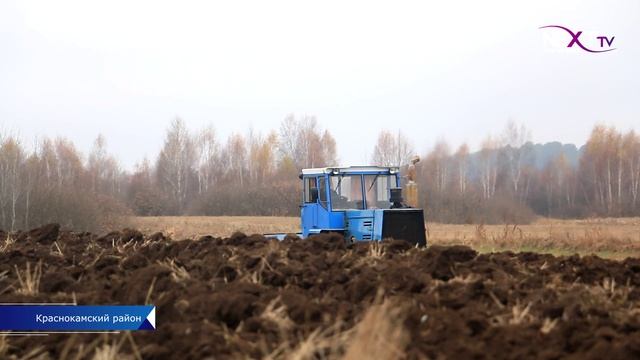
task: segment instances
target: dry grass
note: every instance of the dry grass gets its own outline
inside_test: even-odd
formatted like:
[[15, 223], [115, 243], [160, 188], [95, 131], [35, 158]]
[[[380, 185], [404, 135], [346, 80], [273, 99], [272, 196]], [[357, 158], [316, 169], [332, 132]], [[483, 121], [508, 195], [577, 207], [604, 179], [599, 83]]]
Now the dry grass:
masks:
[[30, 360], [47, 360], [52, 359], [45, 350], [43, 346], [36, 346], [30, 349], [25, 353], [19, 357], [14, 354], [9, 354], [10, 347], [7, 335], [0, 335], [0, 359]]
[[[483, 225], [481, 231], [487, 238], [515, 237], [538, 238], [551, 237], [556, 238], [567, 237], [576, 239], [583, 238], [598, 238], [607, 237], [621, 239], [631, 239], [640, 242], [640, 218], [587, 219], [583, 220], [563, 220], [542, 218], [529, 225]], [[478, 225], [464, 225], [450, 224], [428, 223], [431, 238], [443, 241], [474, 241], [478, 236]]]
[[623, 258], [629, 256], [640, 256], [640, 221], [634, 219], [610, 219], [608, 223], [604, 218], [591, 221], [585, 220], [552, 220], [544, 219], [530, 225], [455, 225], [429, 224], [431, 236], [429, 240], [431, 244], [450, 245], [460, 244], [470, 246], [481, 252], [500, 251], [504, 250], [546, 252], [557, 255], [584, 254], [595, 254], [603, 257], [616, 258]]
[[402, 309], [394, 302], [387, 300], [381, 304], [372, 306], [368, 309], [363, 318], [356, 327], [355, 335], [348, 346], [345, 354], [344, 359], [348, 360], [363, 359], [399, 359], [404, 357], [406, 347], [410, 340], [409, 333], [403, 324]]
[[406, 347], [410, 340], [408, 331], [404, 326], [403, 308], [398, 306], [398, 303], [387, 299], [382, 302], [380, 296], [376, 301], [365, 313], [361, 320], [353, 328], [346, 328], [342, 322], [338, 321], [325, 328], [317, 328], [302, 339], [291, 339], [286, 336], [286, 329], [293, 325], [286, 313], [286, 307], [280, 303], [280, 298], [275, 299], [262, 314], [262, 318], [270, 320], [281, 329], [282, 344], [264, 357], [266, 359], [293, 359], [304, 360], [311, 359], [340, 358], [348, 360], [361, 359], [397, 359], [404, 358]]
[[352, 330], [341, 331], [339, 322], [325, 329], [318, 328], [312, 332], [305, 338], [292, 348], [288, 348], [290, 344], [285, 341], [285, 347], [280, 347], [264, 358], [267, 359], [278, 359], [301, 360], [339, 358], [339, 354], [341, 354], [345, 345], [349, 340], [353, 332]]
[[[449, 245], [460, 244], [470, 246], [482, 252], [506, 250], [551, 252], [557, 255], [564, 255], [576, 253], [584, 254], [595, 253], [601, 256], [613, 258], [623, 258], [627, 256], [640, 256], [640, 218], [619, 218], [570, 220], [542, 219], [528, 225], [464, 225], [427, 223], [430, 244]], [[248, 234], [259, 233], [286, 232], [294, 233], [299, 231], [299, 219], [295, 217], [135, 217], [130, 219], [130, 226], [138, 228], [147, 233], [161, 231], [175, 239], [194, 238], [204, 235], [210, 235], [222, 237], [231, 235], [234, 231], [240, 231]]]
[[110, 360], [127, 359], [131, 359], [134, 357], [125, 355], [120, 352], [120, 349], [122, 345], [122, 341], [117, 342], [115, 340], [110, 343], [105, 343], [95, 349], [94, 355], [92, 359], [95, 360]]
[[266, 217], [230, 216], [214, 217], [187, 216], [183, 217], [134, 217], [129, 220], [130, 227], [139, 229], [145, 233], [152, 233], [160, 231], [170, 236], [174, 239], [197, 238], [204, 235], [223, 236], [229, 236], [234, 232], [239, 231], [248, 234], [256, 234], [280, 232], [288, 232], [295, 233], [299, 231], [300, 223], [300, 219], [293, 217]]
[[93, 360], [114, 360], [118, 359], [119, 353], [119, 348], [114, 344], [105, 344], [96, 349], [94, 353]]
[[183, 267], [175, 263], [175, 259], [168, 259], [163, 261], [158, 261], [159, 264], [171, 270], [171, 275], [172, 279], [176, 282], [181, 283], [190, 279], [191, 277], [188, 271]]
[[31, 265], [28, 261], [24, 270], [19, 270], [15, 265], [15, 270], [18, 278], [19, 288], [15, 291], [19, 294], [26, 295], [34, 295], [38, 294], [39, 290], [40, 281], [42, 274], [42, 264], [41, 260], [33, 269], [31, 269]]
[[0, 335], [0, 358], [5, 358], [7, 355], [10, 347], [6, 335]]
[[[90, 342], [84, 342], [75, 334], [70, 335], [67, 339], [58, 358], [62, 360], [78, 360], [82, 359], [103, 360], [143, 360], [138, 347], [132, 337], [131, 332], [127, 331], [116, 335], [106, 334], [102, 334], [96, 337]], [[124, 346], [128, 341], [129, 347]]]
[[369, 245], [368, 257], [369, 256], [373, 258], [379, 259], [383, 257], [385, 252], [383, 246], [377, 241], [372, 241]]
[[278, 328], [283, 335], [287, 334], [291, 328], [295, 327], [295, 323], [289, 318], [287, 314], [286, 307], [281, 301], [280, 296], [271, 302], [263, 312], [261, 316], [262, 318], [270, 321], [276, 324]]
[[545, 318], [541, 327], [540, 332], [544, 335], [546, 335], [550, 333], [556, 326], [558, 322], [558, 319], [551, 320], [550, 318]]
[[5, 252], [15, 241], [15, 239], [10, 235], [12, 234], [7, 234], [6, 238], [0, 243], [0, 252]]

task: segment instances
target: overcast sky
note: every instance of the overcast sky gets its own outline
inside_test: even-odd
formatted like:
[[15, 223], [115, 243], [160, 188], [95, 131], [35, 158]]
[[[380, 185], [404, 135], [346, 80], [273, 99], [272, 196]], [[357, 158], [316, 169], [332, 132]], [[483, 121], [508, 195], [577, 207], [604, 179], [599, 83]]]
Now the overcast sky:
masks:
[[[486, 134], [500, 132], [509, 118], [528, 125], [536, 142], [556, 140], [583, 145], [594, 123], [612, 124], [623, 130], [640, 127], [640, 1], [399, 1], [172, 1], [49, 1], [1, 0], [0, 5], [0, 128], [20, 135], [25, 140], [46, 136], [66, 136], [86, 152], [98, 134], [106, 135], [109, 150], [128, 168], [145, 156], [155, 158], [169, 122], [178, 115], [194, 130], [212, 123], [221, 138], [252, 126], [257, 131], [276, 129], [288, 113], [313, 115], [335, 135], [342, 164], [361, 164], [367, 161], [380, 129], [403, 130], [422, 153], [443, 137], [455, 146], [466, 140], [475, 149]], [[562, 29], [538, 29], [552, 24], [583, 32], [578, 40], [589, 49], [601, 49], [597, 36], [615, 36], [613, 52], [589, 53], [576, 46], [566, 48], [572, 37]]]

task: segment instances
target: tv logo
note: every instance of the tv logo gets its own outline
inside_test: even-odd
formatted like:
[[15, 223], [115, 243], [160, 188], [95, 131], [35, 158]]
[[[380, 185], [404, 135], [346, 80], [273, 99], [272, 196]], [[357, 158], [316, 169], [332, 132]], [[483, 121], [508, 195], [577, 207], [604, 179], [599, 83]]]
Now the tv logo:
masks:
[[[616, 49], [611, 47], [615, 38], [615, 35], [610, 38], [606, 36], [597, 36], [596, 39], [598, 39], [600, 43], [600, 50], [596, 50], [590, 49], [580, 42], [580, 39], [579, 39], [583, 32], [579, 31], [575, 33], [571, 30], [563, 26], [557, 25], [547, 25], [539, 28], [539, 29], [550, 28], [556, 28], [561, 29], [567, 32], [571, 37], [571, 39], [566, 48], [570, 48], [574, 45], [578, 46], [585, 51], [592, 53], [600, 53], [614, 50]], [[603, 49], [606, 45], [607, 49]]]

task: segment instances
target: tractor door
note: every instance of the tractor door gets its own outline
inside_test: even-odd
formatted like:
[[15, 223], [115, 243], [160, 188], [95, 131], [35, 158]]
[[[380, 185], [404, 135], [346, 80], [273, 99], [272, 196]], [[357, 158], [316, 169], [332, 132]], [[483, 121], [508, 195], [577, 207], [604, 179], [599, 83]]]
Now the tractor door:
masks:
[[307, 237], [312, 230], [313, 229], [318, 229], [318, 224], [317, 220], [319, 201], [319, 191], [316, 177], [304, 177], [304, 186], [303, 203], [301, 206], [301, 222], [303, 237]]
[[320, 206], [317, 209], [316, 221], [316, 225], [321, 229], [332, 229], [330, 218], [329, 209], [327, 178], [323, 175], [317, 178], [318, 192], [318, 202]]

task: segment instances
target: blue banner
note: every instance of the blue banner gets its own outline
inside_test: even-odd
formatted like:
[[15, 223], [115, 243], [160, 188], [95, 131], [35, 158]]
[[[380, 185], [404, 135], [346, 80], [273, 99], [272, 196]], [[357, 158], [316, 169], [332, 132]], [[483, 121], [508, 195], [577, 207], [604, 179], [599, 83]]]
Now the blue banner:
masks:
[[139, 306], [122, 306], [118, 305], [100, 306], [60, 305], [0, 305], [0, 330], [9, 331], [109, 331], [136, 330], [155, 330], [155, 306], [151, 305]]

